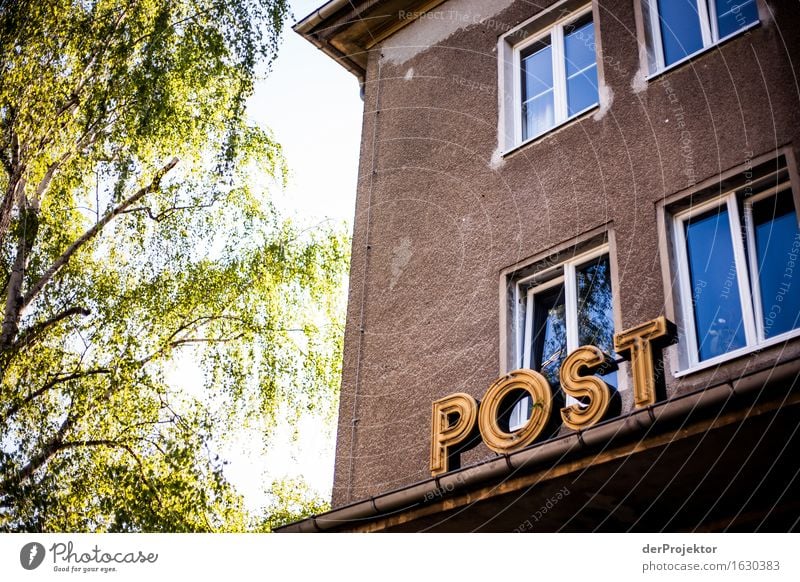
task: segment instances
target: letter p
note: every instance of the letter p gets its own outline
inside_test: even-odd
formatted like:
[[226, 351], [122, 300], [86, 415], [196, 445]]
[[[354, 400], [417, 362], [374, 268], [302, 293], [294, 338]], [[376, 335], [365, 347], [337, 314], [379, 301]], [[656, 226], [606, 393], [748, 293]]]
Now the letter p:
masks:
[[430, 466], [432, 477], [450, 470], [451, 456], [456, 446], [462, 443], [468, 448], [472, 439], [475, 435], [478, 413], [478, 404], [473, 397], [465, 393], [456, 393], [433, 402], [431, 452]]

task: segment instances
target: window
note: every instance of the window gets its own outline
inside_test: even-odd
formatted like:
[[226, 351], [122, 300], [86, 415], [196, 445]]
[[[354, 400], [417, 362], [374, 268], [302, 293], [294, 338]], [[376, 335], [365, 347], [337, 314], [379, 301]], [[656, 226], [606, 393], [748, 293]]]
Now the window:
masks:
[[[594, 345], [614, 357], [613, 346], [614, 333], [610, 260], [607, 247], [603, 246], [577, 255], [555, 265], [551, 262], [534, 266], [516, 280], [514, 287], [515, 332], [517, 337], [514, 367], [533, 369], [540, 372], [556, 389], [560, 385], [558, 373], [562, 362], [570, 352], [582, 345]], [[530, 416], [532, 404], [529, 397], [523, 396], [512, 407], [509, 425], [522, 425]], [[602, 370], [597, 373], [607, 384], [617, 388], [617, 370], [609, 370], [604, 374]]]
[[800, 294], [794, 271], [800, 248], [800, 232], [797, 213], [785, 160], [780, 157], [777, 168], [772, 161], [770, 172], [752, 173], [758, 177], [717, 197], [678, 213], [674, 216], [674, 234], [683, 326], [682, 331], [686, 366], [726, 359], [753, 347], [786, 339], [800, 328]]
[[[513, 136], [503, 136], [508, 149], [532, 139], [596, 106], [598, 102], [598, 79], [594, 25], [591, 8], [586, 6], [570, 13], [565, 7], [556, 14], [546, 14], [503, 37], [501, 41], [501, 60], [506, 62], [506, 70], [501, 73], [501, 87], [510, 102], [503, 105], [510, 108], [512, 113], [506, 121], [501, 111], [501, 125], [508, 123], [507, 131], [513, 126]], [[546, 28], [532, 29], [538, 21], [539, 26], [549, 22]], [[565, 18], [560, 18], [565, 13], [569, 15]], [[520, 43], [514, 41], [521, 37]]]
[[647, 30], [648, 49], [651, 73], [658, 72], [720, 42], [730, 36], [748, 28], [759, 22], [757, 0], [642, 0], [643, 11]]

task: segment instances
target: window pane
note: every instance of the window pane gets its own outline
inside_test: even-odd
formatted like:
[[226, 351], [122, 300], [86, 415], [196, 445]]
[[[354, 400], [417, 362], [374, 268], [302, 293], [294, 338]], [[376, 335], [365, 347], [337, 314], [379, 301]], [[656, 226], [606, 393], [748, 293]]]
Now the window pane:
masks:
[[778, 195], [753, 204], [753, 216], [761, 298], [765, 338], [769, 338], [791, 330], [800, 327], [800, 283], [793, 281], [795, 266], [800, 245], [800, 234], [791, 191], [787, 190]]
[[[614, 332], [609, 255], [604, 255], [580, 267], [576, 271], [577, 284], [579, 345], [594, 345], [613, 357], [617, 356], [613, 350], [613, 338]], [[608, 385], [617, 386], [617, 375], [615, 370], [600, 376]]]
[[595, 64], [585, 71], [567, 79], [568, 116], [574, 115], [598, 103], [597, 72]]
[[558, 372], [562, 362], [567, 354], [567, 343], [564, 289], [563, 285], [558, 285], [552, 289], [534, 294], [533, 337], [532, 341], [533, 351], [531, 359], [533, 369], [538, 370], [554, 386], [559, 386]]
[[658, 0], [661, 34], [666, 67], [679, 60], [700, 50], [703, 46], [699, 15], [696, 0]]
[[522, 91], [523, 102], [535, 97], [553, 88], [552, 57], [552, 51], [548, 38], [546, 42], [542, 41], [536, 43], [531, 47], [522, 52], [521, 56], [522, 76], [523, 80]]
[[566, 76], [570, 77], [596, 63], [594, 27], [589, 14], [587, 19], [582, 19], [564, 27], [564, 43], [566, 63]]
[[738, 278], [735, 263], [727, 209], [723, 207], [688, 220], [685, 225], [685, 229], [697, 342], [699, 349], [699, 360], [705, 360], [746, 345], [738, 287]]
[[552, 51], [549, 39], [538, 42], [521, 53], [522, 79], [522, 101], [523, 139], [528, 139], [552, 127], [555, 123], [552, 60]]
[[527, 139], [535, 136], [553, 127], [555, 122], [554, 113], [554, 95], [552, 90], [536, 98], [523, 105], [523, 139]]
[[597, 77], [594, 27], [590, 14], [582, 19], [564, 27], [565, 63], [567, 82], [568, 116], [571, 116], [598, 103]]
[[716, 13], [718, 21], [719, 38], [723, 38], [753, 23], [758, 21], [758, 13], [755, 0], [716, 0]]

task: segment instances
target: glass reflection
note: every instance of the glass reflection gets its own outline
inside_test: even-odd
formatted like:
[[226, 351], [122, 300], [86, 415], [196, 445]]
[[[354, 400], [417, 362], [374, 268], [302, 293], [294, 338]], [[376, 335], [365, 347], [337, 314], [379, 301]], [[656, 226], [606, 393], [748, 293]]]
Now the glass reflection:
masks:
[[521, 54], [522, 77], [522, 101], [523, 139], [527, 139], [545, 131], [554, 125], [555, 121], [552, 61], [552, 50], [548, 40], [538, 42]]
[[662, 42], [666, 67], [698, 51], [703, 48], [703, 43], [696, 0], [659, 0], [658, 5]]
[[790, 264], [800, 248], [800, 234], [791, 191], [787, 190], [777, 195], [753, 204], [753, 221], [759, 277], [759, 284], [762, 308], [762, 319], [765, 338], [769, 338], [791, 330], [800, 326], [800, 291], [792, 281], [794, 270]]
[[546, 291], [536, 293], [534, 297], [533, 340], [532, 368], [537, 370], [549, 381], [552, 386], [559, 386], [559, 369], [563, 360], [567, 354], [567, 339], [564, 288], [562, 284]]
[[598, 103], [597, 70], [595, 54], [595, 40], [593, 23], [589, 15], [588, 20], [582, 19], [565, 28], [564, 42], [566, 65], [568, 116], [572, 116]]
[[696, 332], [700, 362], [744, 346], [746, 342], [738, 286], [738, 277], [735, 263], [727, 207], [720, 207], [685, 222], [685, 231]]
[[[615, 358], [616, 354], [613, 349], [613, 336], [614, 332], [609, 255], [604, 255], [580, 267], [576, 271], [577, 284], [579, 345], [593, 345]], [[599, 376], [608, 384], [617, 388], [617, 372], [614, 370]]]
[[716, 13], [718, 25], [719, 38], [723, 38], [757, 21], [758, 21], [758, 12], [755, 0], [716, 0]]
[[527, 393], [518, 399], [514, 404], [509, 417], [509, 432], [513, 432], [525, 426], [525, 425], [531, 417], [533, 408], [533, 402], [531, 397]]

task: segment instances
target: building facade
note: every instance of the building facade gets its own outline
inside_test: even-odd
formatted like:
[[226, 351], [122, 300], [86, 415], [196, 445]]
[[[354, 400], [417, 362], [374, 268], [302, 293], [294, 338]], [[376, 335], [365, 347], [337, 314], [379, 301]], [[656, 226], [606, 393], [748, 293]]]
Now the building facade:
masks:
[[332, 511], [289, 526], [284, 531], [786, 531], [800, 528], [800, 433], [800, 254], [798, 158], [800, 147], [800, 12], [789, 0], [549, 0], [330, 1], [294, 28], [361, 80], [364, 109]]

